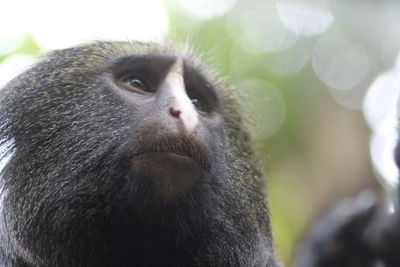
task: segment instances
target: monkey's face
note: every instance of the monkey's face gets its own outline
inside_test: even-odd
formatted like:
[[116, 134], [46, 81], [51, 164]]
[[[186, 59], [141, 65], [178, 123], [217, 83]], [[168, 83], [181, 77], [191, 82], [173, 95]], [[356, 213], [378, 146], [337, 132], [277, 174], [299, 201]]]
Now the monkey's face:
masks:
[[100, 43], [56, 52], [8, 85], [15, 104], [9, 108], [12, 115], [11, 136], [16, 146], [9, 172], [15, 172], [9, 175], [30, 182], [31, 186], [15, 183], [15, 198], [32, 195], [33, 201], [44, 203], [50, 199], [68, 198], [58, 202], [64, 205], [77, 202], [74, 206], [87, 205], [87, 198], [96, 205], [102, 201], [115, 204], [122, 198], [125, 202], [156, 203], [167, 203], [184, 198], [187, 194], [201, 189], [202, 185], [215, 183], [216, 178], [224, 175], [224, 122], [217, 84], [205, 75], [197, 63], [176, 51], [132, 43]]
[[126, 151], [134, 177], [151, 186], [155, 196], [163, 201], [169, 201], [181, 197], [198, 185], [208, 179], [211, 171], [213, 158], [211, 150], [218, 151], [213, 142], [221, 142], [222, 117], [216, 91], [203, 75], [180, 56], [144, 55], [127, 55], [113, 60], [107, 67], [107, 73], [106, 78], [109, 90], [120, 99], [119, 107], [123, 107], [127, 114], [123, 115], [130, 117], [131, 131], [126, 137], [129, 142], [122, 142], [121, 150]]

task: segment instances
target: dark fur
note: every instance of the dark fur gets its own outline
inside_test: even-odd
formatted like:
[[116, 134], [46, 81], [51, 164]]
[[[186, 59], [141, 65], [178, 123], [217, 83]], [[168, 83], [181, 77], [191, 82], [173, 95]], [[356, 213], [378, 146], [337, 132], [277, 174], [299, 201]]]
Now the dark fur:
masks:
[[[13, 155], [1, 174], [3, 205], [0, 216], [0, 266], [183, 266], [278, 266], [274, 253], [269, 220], [263, 192], [263, 180], [250, 146], [248, 135], [242, 128], [241, 118], [231, 91], [186, 52], [160, 45], [123, 42], [100, 42], [53, 52], [36, 65], [9, 83], [0, 93], [0, 143], [9, 149], [7, 155]], [[210, 162], [208, 179], [199, 181], [192, 190], [178, 199], [165, 203], [157, 201], [144, 175], [139, 176], [130, 165], [129, 158], [136, 141], [142, 137], [137, 123], [143, 115], [132, 108], [112, 91], [106, 77], [105, 66], [117, 58], [131, 54], [176, 56], [183, 55], [192, 67], [203, 74], [218, 91], [222, 107], [223, 127], [215, 127], [205, 122], [206, 133], [203, 142], [209, 152], [199, 156], [199, 161], [205, 158]]]

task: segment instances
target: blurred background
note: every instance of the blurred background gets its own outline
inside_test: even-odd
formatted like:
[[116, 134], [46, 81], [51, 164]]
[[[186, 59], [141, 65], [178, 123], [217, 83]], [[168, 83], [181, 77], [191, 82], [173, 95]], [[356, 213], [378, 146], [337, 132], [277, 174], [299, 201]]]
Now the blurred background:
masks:
[[65, 1], [38, 0], [34, 1], [13, 0], [0, 2], [0, 87], [17, 74], [35, 62], [39, 54], [54, 49], [63, 48], [84, 42], [103, 39], [156, 41], [169, 40], [189, 43], [234, 86], [241, 99], [243, 107], [265, 175], [275, 237], [280, 258], [290, 267], [293, 250], [312, 218], [338, 198], [353, 195], [365, 188], [390, 195], [397, 182], [397, 171], [392, 158], [394, 143], [397, 136], [395, 130], [396, 99], [399, 93], [400, 61], [400, 2], [395, 0], [181, 0], [160, 1], [116, 0], [106, 2], [73, 0]]

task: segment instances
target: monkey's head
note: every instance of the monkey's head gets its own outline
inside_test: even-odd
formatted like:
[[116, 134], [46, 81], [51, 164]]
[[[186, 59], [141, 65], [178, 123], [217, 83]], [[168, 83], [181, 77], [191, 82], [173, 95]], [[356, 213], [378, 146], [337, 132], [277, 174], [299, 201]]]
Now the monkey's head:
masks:
[[30, 69], [13, 80], [0, 93], [0, 138], [3, 148], [7, 148], [9, 160], [1, 174], [3, 216], [12, 230], [6, 236], [12, 247], [19, 246], [27, 258], [35, 258], [33, 246], [43, 249], [45, 241], [54, 245], [56, 239], [72, 246], [73, 238], [88, 239], [116, 222], [126, 220], [133, 224], [165, 225], [172, 220], [175, 224], [190, 225], [203, 219], [197, 217], [217, 217], [227, 213], [237, 213], [261, 224], [254, 227], [249, 226], [248, 230], [269, 232], [266, 208], [263, 203], [262, 178], [255, 163], [248, 136], [243, 129], [239, 110], [230, 90], [185, 49], [132, 42], [100, 42], [52, 52]]
[[[163, 204], [182, 197], [195, 188], [197, 184], [205, 182], [223, 157], [218, 146], [224, 143], [222, 107], [218, 95], [219, 84], [201, 70], [201, 66], [190, 59], [182, 52], [156, 46], [133, 43], [99, 43], [94, 45], [84, 46], [55, 52], [8, 85], [4, 92], [2, 114], [8, 135], [3, 140], [11, 141], [15, 150], [10, 165], [15, 170], [29, 176], [28, 181], [45, 190], [62, 192], [63, 187], [77, 186], [78, 191], [82, 190], [79, 185], [81, 178], [83, 184], [90, 186], [91, 191], [83, 190], [83, 194], [100, 193], [96, 190], [112, 190], [132, 196], [138, 194], [143, 195], [144, 201], [155, 201]], [[86, 182], [84, 177], [90, 176], [94, 172], [97, 181]]]

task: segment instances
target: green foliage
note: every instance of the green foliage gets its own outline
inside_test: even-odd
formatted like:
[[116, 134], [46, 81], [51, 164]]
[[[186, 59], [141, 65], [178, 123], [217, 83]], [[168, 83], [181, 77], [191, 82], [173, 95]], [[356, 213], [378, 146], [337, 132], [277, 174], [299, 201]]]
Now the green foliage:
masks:
[[9, 57], [15, 55], [19, 54], [32, 55], [36, 55], [42, 51], [41, 47], [35, 40], [32, 36], [28, 34], [24, 34], [24, 39], [22, 43], [18, 46], [14, 48], [11, 52], [6, 54], [2, 56], [0, 56], [0, 63]]

